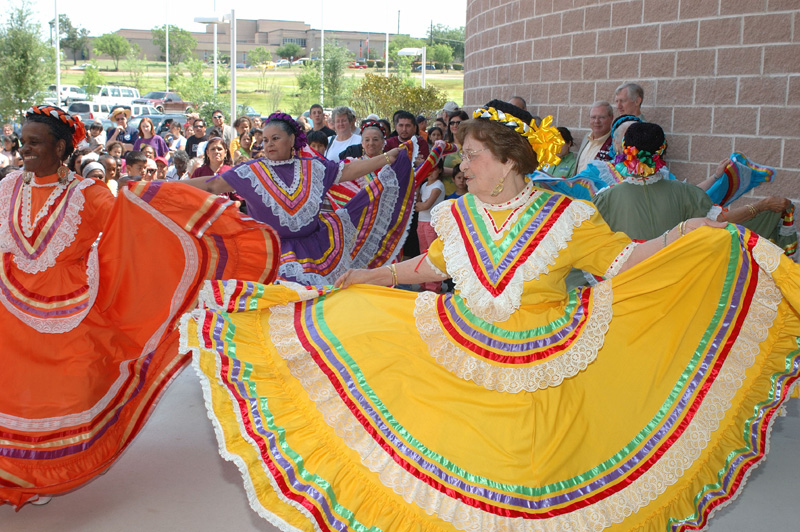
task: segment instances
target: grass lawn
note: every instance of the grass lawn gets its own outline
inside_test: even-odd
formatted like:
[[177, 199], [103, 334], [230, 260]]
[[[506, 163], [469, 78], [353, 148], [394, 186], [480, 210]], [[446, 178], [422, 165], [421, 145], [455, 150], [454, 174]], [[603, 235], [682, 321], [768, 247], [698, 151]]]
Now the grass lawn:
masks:
[[[265, 116], [277, 108], [287, 111], [291, 110], [298, 91], [296, 76], [301, 67], [284, 68], [268, 71], [267, 92], [258, 92], [260, 73], [255, 69], [237, 69], [237, 103], [250, 105]], [[447, 71], [426, 72], [426, 83], [434, 86], [445, 92], [447, 99], [463, 104], [463, 72]], [[149, 91], [165, 89], [165, 63], [149, 61], [145, 63], [146, 72], [140, 92], [143, 94]], [[105, 83], [130, 85], [132, 80], [129, 72], [124, 71], [125, 61], [120, 61], [120, 71], [113, 71], [113, 60], [97, 60]], [[83, 71], [72, 69], [72, 60], [62, 63], [61, 84], [82, 85]], [[383, 73], [383, 69], [370, 69], [368, 70], [348, 70], [346, 76], [356, 83], [368, 72]], [[218, 75], [229, 74], [229, 66], [219, 65]], [[214, 75], [211, 67], [207, 67], [205, 73], [209, 79]], [[421, 75], [416, 73], [412, 77], [420, 84]]]

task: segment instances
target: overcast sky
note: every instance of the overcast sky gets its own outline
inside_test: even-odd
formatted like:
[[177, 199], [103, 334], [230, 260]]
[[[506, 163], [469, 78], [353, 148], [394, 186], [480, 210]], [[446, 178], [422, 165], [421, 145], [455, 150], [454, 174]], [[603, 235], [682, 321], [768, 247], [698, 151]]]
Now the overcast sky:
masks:
[[[191, 31], [204, 31], [204, 26], [193, 22], [193, 18], [213, 16], [215, 5], [217, 13], [228, 13], [234, 8], [238, 19], [268, 19], [302, 21], [316, 29], [322, 27], [324, 17], [324, 29], [397, 33], [399, 8], [400, 32], [424, 38], [431, 23], [456, 27], [465, 25], [466, 0], [441, 0], [437, 2], [426, 0], [407, 0], [400, 2], [349, 0], [323, 0], [316, 0], [295, 1], [211, 0], [145, 0], [122, 2], [115, 1], [61, 0], [30, 0], [36, 17], [42, 26], [43, 35], [49, 36], [48, 22], [53, 19], [57, 2], [59, 12], [67, 14], [74, 25], [87, 28], [93, 37], [121, 29], [147, 29], [164, 24], [168, 17], [169, 23]], [[19, 0], [0, 0], [0, 12], [6, 13], [10, 6], [18, 5]]]

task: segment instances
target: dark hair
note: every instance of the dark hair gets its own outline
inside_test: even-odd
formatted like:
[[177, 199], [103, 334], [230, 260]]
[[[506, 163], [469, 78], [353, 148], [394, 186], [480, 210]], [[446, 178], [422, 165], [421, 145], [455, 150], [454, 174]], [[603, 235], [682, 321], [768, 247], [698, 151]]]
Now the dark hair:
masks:
[[198, 127], [205, 127], [205, 120], [204, 120], [201, 118], [196, 118], [192, 123], [192, 127], [197, 127], [197, 122], [201, 122], [203, 125]]
[[[285, 132], [289, 135], [295, 135], [295, 140], [293, 146], [295, 150], [300, 150], [309, 143], [304, 130], [290, 115], [279, 111], [269, 115], [264, 123], [264, 126], [276, 124]], [[334, 112], [341, 109], [347, 109], [351, 113], [353, 112], [349, 108], [341, 107], [337, 107]]]
[[307, 140], [309, 144], [314, 143], [322, 144], [326, 149], [328, 146], [328, 136], [322, 131], [316, 130], [318, 131], [312, 131], [307, 134]]
[[211, 127], [213, 128], [208, 129], [205, 136], [208, 138], [221, 137], [223, 136], [223, 129], [216, 126]]
[[529, 125], [533, 119], [533, 116], [528, 111], [502, 100], [494, 99], [484, 105], [484, 108], [492, 107], [499, 111], [502, 111], [503, 113], [510, 114]]
[[557, 128], [562, 138], [566, 144], [574, 144], [574, 139], [569, 129], [561, 126]]
[[624, 137], [624, 142], [625, 146], [632, 146], [651, 153], [656, 153], [665, 143], [665, 136], [663, 130], [658, 124], [645, 122], [634, 122], [627, 130]]
[[423, 115], [418, 115], [416, 118], [416, 122], [417, 124], [421, 124], [422, 122], [426, 122], [429, 120]]
[[436, 126], [431, 126], [433, 127], [428, 128], [427, 133], [429, 137], [433, 131], [439, 131], [440, 135], [441, 133], [444, 138], [444, 133], [440, 127]]
[[12, 143], [11, 153], [16, 154], [20, 148], [20, 142], [18, 137], [15, 133], [11, 133], [11, 134], [4, 136], [3, 139], [4, 142], [8, 140]]
[[263, 135], [263, 130], [262, 128], [254, 127], [250, 130], [250, 134], [252, 138], [255, 134], [260, 133]]
[[141, 151], [133, 150], [126, 153], [123, 157], [128, 167], [138, 163], [146, 163], [147, 159], [145, 155]]
[[67, 163], [68, 168], [74, 172], [79, 173], [80, 168], [75, 168], [75, 165], [78, 159], [78, 157], [82, 157], [87, 154], [91, 152], [91, 150], [87, 148], [81, 148], [83, 149], [74, 150], [69, 159]]
[[400, 119], [409, 119], [412, 123], [416, 125], [416, 117], [411, 113], [407, 111], [403, 110], [399, 110], [393, 114], [393, 120], [394, 124], [398, 123]]
[[[384, 124], [386, 131], [392, 132], [392, 126], [390, 122], [386, 119], [384, 118], [377, 120], [383, 124]], [[392, 134], [388, 135], [391, 136], [391, 135]]]
[[458, 144], [463, 145], [465, 138], [469, 136], [482, 143], [502, 164], [510, 160], [514, 162], [514, 169], [521, 174], [528, 174], [534, 171], [539, 166], [536, 154], [528, 141], [513, 129], [499, 122], [486, 119], [473, 119], [464, 121], [459, 127], [456, 136]]
[[238, 128], [242, 123], [242, 122], [247, 121], [250, 127], [252, 127], [252, 121], [250, 117], [246, 115], [244, 115], [239, 117], [234, 121], [233, 126], [234, 128]]
[[19, 170], [19, 168], [15, 166], [8, 165], [8, 166], [1, 168], [0, 169], [0, 180], [1, 180], [7, 176], [11, 172]]
[[232, 165], [232, 162], [229, 149], [227, 144], [223, 138], [219, 137], [213, 137], [208, 140], [205, 146], [204, 151], [203, 158], [204, 156], [203, 163], [204, 166], [210, 166], [210, 160], [208, 156], [208, 151], [212, 144], [218, 142], [222, 144], [225, 153], [225, 157], [222, 164], [225, 165]]
[[39, 114], [29, 114], [26, 118], [26, 122], [34, 122], [44, 124], [48, 126], [51, 134], [56, 142], [63, 139], [65, 142], [65, 150], [61, 160], [62, 162], [68, 159], [72, 154], [74, 150], [73, 139], [73, 130], [66, 124], [60, 120], [47, 115]]
[[225, 115], [224, 114], [220, 109], [215, 109], [211, 114], [213, 115], [218, 113], [222, 115], [223, 115], [223, 119]]
[[444, 133], [444, 140], [451, 143], [455, 141], [449, 122], [456, 117], [460, 118], [462, 122], [469, 120], [469, 115], [465, 112], [460, 110], [451, 114], [447, 125], [447, 129]]
[[[117, 163], [117, 161], [115, 157], [107, 153], [102, 155], [98, 158], [98, 162], [103, 166], [104, 170], [105, 171], [107, 167], [104, 161], [114, 161], [115, 165], [116, 167], [117, 165], [117, 172], [119, 169]], [[114, 177], [116, 176], [111, 176]]]
[[310, 106], [309, 111], [314, 109], [317, 108], [318, 108], [324, 111], [324, 110], [321, 104], [315, 103]]
[[122, 142], [118, 141], [113, 141], [106, 144], [106, 152], [110, 153], [110, 151], [118, 145], [122, 148], [124, 153], [124, 146]]

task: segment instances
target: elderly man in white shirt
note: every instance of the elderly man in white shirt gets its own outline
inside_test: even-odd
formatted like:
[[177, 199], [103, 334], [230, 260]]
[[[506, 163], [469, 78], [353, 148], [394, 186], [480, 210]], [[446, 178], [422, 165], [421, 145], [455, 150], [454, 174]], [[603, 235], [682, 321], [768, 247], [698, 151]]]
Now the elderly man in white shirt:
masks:
[[582, 143], [578, 152], [576, 169], [573, 175], [579, 173], [586, 168], [590, 161], [595, 159], [605, 161], [610, 160], [609, 150], [612, 144], [612, 140], [610, 135], [614, 112], [610, 103], [606, 101], [600, 101], [593, 103], [590, 109], [590, 125], [591, 131], [587, 134]]

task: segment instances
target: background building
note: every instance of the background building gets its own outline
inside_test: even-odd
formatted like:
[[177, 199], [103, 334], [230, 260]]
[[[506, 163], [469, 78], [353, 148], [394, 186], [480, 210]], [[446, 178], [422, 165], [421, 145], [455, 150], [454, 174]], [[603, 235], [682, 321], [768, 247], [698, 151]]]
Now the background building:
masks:
[[506, 99], [517, 93], [527, 99], [531, 112], [554, 117], [555, 123], [570, 128], [578, 142], [588, 130], [588, 107], [594, 100], [613, 100], [615, 87], [625, 81], [636, 81], [646, 89], [642, 113], [649, 120], [661, 124], [669, 138], [668, 161], [677, 177], [695, 182], [707, 176], [718, 162], [735, 150], [759, 162], [778, 167], [777, 182], [757, 188], [757, 195], [782, 195], [800, 201], [800, 4], [795, 0], [611, 0], [562, 2], [551, 0], [468, 0], [467, 9], [465, 76], [465, 105], [472, 108], [495, 97]]
[[[273, 60], [279, 60], [276, 51], [282, 45], [293, 42], [304, 48], [306, 58], [320, 56], [321, 40], [321, 29], [312, 29], [310, 25], [299, 21], [257, 20], [237, 19], [237, 63], [247, 63], [247, 53], [257, 47], [265, 47], [273, 54]], [[386, 33], [325, 30], [325, 41], [337, 41], [339, 46], [345, 47], [352, 52], [355, 58], [366, 58], [368, 50], [381, 59], [385, 53]], [[154, 45], [151, 30], [120, 29], [117, 33], [140, 47], [142, 56], [146, 55], [150, 59], [162, 58], [163, 54], [160, 48]], [[210, 60], [213, 56], [213, 25], [208, 25], [205, 32], [190, 32], [197, 43], [194, 55], [200, 60]], [[230, 24], [224, 23], [218, 25], [218, 53], [230, 55]], [[389, 34], [390, 41], [397, 35]]]

